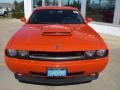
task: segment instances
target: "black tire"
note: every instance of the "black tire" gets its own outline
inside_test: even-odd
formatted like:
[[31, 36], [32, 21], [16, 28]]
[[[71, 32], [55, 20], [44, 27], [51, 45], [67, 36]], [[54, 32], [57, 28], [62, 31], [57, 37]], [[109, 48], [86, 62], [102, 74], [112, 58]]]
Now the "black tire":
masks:
[[5, 11], [3, 16], [6, 17], [8, 16], [8, 13], [6, 12]]

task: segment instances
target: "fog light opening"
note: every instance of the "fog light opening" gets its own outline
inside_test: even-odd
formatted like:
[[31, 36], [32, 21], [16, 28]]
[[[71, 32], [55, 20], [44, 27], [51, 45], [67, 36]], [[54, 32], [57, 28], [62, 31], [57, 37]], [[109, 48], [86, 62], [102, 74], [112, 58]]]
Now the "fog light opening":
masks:
[[90, 76], [96, 76], [96, 73], [91, 73]]
[[18, 73], [17, 74], [18, 76], [22, 76], [24, 74]]

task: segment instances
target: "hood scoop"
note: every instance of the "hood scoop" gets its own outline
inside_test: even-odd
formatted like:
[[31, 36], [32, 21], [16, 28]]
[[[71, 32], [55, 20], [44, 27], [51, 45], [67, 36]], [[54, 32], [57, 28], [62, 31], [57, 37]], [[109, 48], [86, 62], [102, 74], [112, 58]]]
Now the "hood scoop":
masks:
[[59, 25], [47, 25], [49, 26], [44, 26], [42, 31], [42, 35], [45, 36], [67, 36], [71, 35], [71, 29], [68, 27], [63, 26]]
[[43, 32], [42, 35], [45, 36], [67, 36], [71, 35], [71, 32]]

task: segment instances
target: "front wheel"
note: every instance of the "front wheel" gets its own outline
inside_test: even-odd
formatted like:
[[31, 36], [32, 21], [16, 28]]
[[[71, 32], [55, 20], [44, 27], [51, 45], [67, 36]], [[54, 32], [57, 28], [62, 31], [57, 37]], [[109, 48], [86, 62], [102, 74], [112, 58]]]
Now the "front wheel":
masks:
[[5, 11], [3, 16], [6, 17], [8, 16], [8, 13], [6, 12]]

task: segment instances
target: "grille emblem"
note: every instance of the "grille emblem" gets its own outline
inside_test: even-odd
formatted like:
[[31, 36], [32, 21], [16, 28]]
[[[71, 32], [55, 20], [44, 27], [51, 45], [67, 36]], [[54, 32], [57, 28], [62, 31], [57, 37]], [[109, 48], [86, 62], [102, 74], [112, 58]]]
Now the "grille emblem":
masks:
[[59, 49], [60, 47], [60, 45], [56, 45], [55, 48], [55, 49]]

